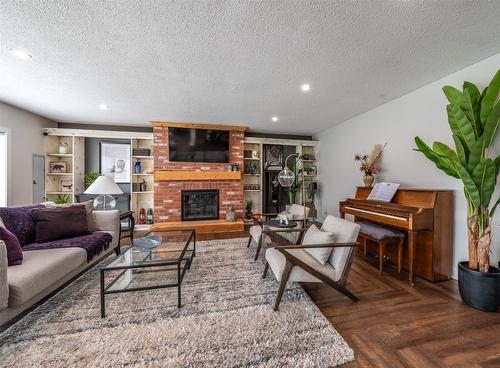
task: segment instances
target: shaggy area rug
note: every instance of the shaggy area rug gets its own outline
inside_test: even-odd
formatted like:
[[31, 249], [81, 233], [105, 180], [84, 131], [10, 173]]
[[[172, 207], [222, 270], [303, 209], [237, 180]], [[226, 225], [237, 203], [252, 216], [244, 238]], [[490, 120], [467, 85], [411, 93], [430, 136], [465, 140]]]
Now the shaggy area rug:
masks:
[[256, 250], [246, 248], [247, 239], [232, 239], [201, 242], [197, 242], [197, 255], [183, 282], [183, 308], [177, 309], [177, 296], [175, 288], [107, 295], [107, 318], [100, 319], [98, 265], [0, 335], [0, 366], [5, 367], [222, 367], [331, 367], [353, 360], [353, 352], [299, 285], [289, 284], [278, 313], [271, 310], [278, 286], [271, 272], [265, 281], [261, 277], [262, 263], [253, 261], [252, 253]]

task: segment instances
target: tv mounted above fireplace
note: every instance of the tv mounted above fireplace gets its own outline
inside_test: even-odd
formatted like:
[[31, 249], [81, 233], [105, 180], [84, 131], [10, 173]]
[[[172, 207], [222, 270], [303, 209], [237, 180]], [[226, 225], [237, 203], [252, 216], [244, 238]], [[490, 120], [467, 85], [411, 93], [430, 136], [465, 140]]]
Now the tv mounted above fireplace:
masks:
[[198, 162], [221, 163], [229, 163], [229, 139], [230, 135], [229, 131], [217, 130], [212, 130], [189, 128], [183, 128], [169, 127], [169, 161], [176, 162]]

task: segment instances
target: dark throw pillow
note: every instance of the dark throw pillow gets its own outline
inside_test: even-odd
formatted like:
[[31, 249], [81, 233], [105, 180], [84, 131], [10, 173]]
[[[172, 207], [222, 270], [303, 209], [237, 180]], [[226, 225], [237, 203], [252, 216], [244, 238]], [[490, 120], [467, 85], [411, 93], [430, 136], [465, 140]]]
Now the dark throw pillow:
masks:
[[76, 237], [90, 234], [89, 233], [87, 218], [85, 206], [73, 206], [69, 207], [61, 207], [51, 208], [33, 209], [31, 212], [36, 225], [36, 242], [41, 243], [62, 239]]
[[5, 227], [14, 234], [22, 246], [35, 242], [36, 227], [31, 214], [31, 210], [35, 208], [46, 208], [41, 204], [36, 205], [17, 207], [0, 207], [0, 219], [1, 217]]
[[4, 227], [0, 226], [0, 239], [4, 242], [6, 246], [8, 262], [8, 266], [19, 265], [23, 262], [23, 255], [21, 245], [19, 241], [15, 235]]

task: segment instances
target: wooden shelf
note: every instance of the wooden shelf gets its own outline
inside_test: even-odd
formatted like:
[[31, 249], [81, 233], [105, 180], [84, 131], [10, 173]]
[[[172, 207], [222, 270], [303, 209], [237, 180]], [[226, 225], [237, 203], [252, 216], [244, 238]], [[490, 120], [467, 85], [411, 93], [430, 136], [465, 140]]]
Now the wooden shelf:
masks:
[[73, 157], [73, 154], [68, 154], [70, 153], [65, 154], [53, 153], [48, 153], [45, 155], [55, 157]]
[[249, 176], [259, 176], [262, 174], [258, 173], [260, 174], [255, 173], [257, 174], [245, 174], [243, 175], [248, 177]]
[[152, 194], [155, 192], [153, 191], [135, 191], [137, 192], [132, 192], [132, 194]]
[[258, 158], [244, 158], [244, 160], [250, 160], [259, 161], [262, 159]]
[[312, 162], [316, 162], [318, 160], [314, 159], [311, 159], [307, 160], [301, 160], [306, 163]]
[[197, 234], [210, 233], [218, 233], [235, 232], [244, 231], [244, 223], [242, 219], [238, 219], [237, 221], [233, 222], [228, 222], [224, 220], [212, 220], [190, 221], [181, 221], [175, 222], [157, 223], [151, 226], [151, 232], [157, 232], [173, 230], [184, 230], [195, 229]]
[[53, 191], [45, 193], [48, 195], [70, 195], [71, 197], [72, 193], [73, 192], [56, 192]]
[[154, 174], [150, 173], [145, 173], [141, 174], [132, 174], [132, 176], [154, 176]]
[[241, 171], [190, 171], [186, 170], [168, 171], [161, 170], [155, 172], [155, 181], [185, 181], [208, 180], [241, 180]]
[[261, 190], [243, 190], [246, 192], [261, 192]]
[[132, 158], [139, 159], [154, 159], [154, 156], [145, 156], [133, 155]]
[[72, 173], [48, 173], [45, 175], [54, 176], [71, 176], [74, 174]]

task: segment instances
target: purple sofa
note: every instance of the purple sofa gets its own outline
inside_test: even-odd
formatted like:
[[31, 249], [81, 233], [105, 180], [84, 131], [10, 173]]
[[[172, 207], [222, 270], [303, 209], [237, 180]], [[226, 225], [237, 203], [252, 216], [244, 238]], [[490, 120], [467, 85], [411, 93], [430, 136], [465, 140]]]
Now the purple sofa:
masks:
[[20, 242], [23, 250], [23, 264], [14, 266], [8, 266], [5, 244], [0, 240], [0, 325], [10, 320], [52, 292], [87, 268], [98, 262], [109, 255], [118, 245], [120, 228], [119, 211], [92, 211], [87, 214], [92, 217], [89, 222], [91, 234], [68, 239], [64, 239], [46, 243], [36, 243], [35, 236], [35, 226], [30, 213], [32, 208], [45, 206], [40, 205], [11, 208], [0, 208], [0, 218], [6, 228], [16, 235]]

